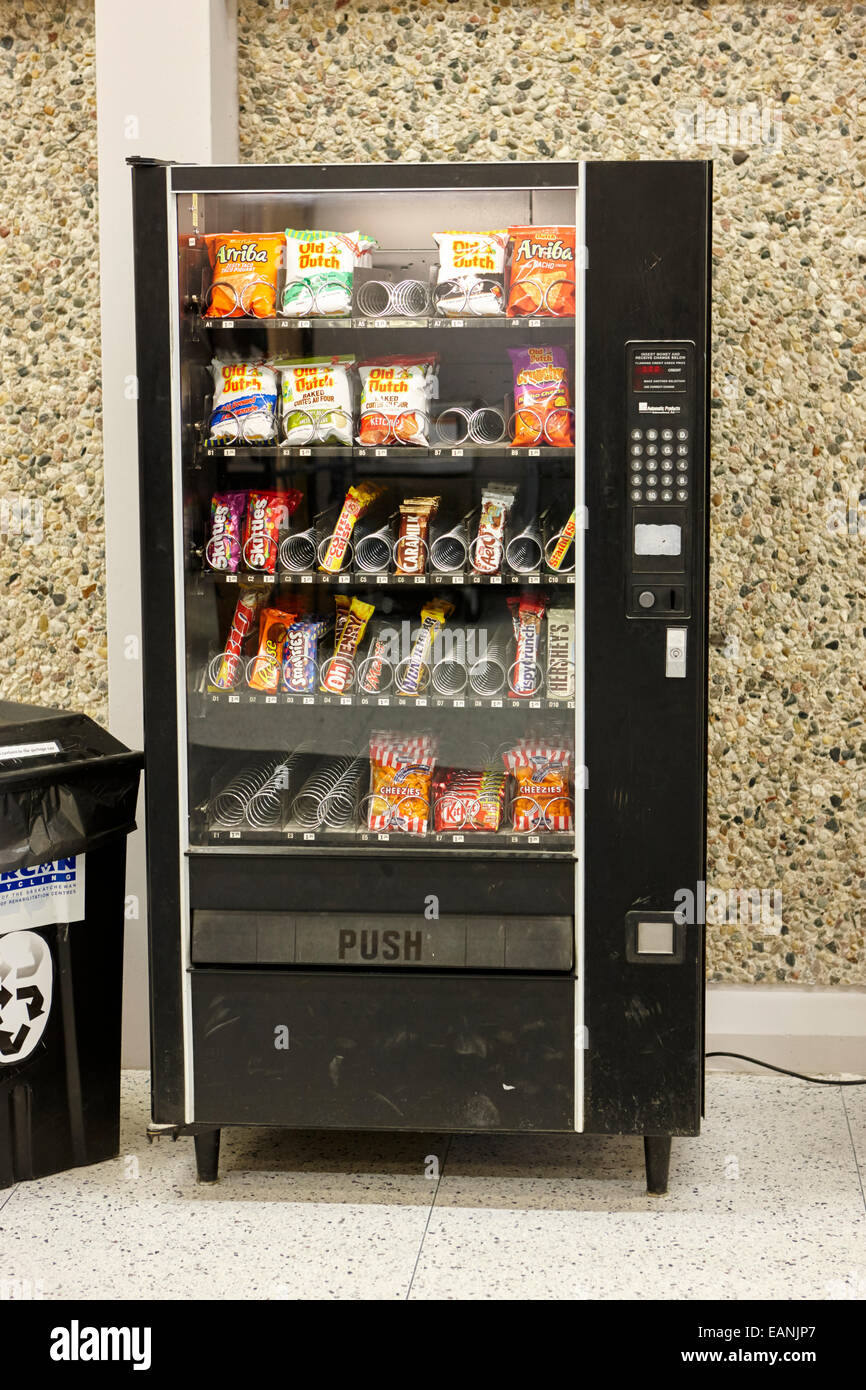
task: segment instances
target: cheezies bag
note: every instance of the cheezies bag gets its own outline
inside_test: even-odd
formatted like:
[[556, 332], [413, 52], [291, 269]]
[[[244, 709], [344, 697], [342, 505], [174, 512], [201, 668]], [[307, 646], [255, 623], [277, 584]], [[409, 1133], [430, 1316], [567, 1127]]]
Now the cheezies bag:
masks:
[[211, 234], [204, 237], [212, 269], [212, 280], [205, 296], [204, 315], [208, 317], [273, 317], [276, 308], [277, 276], [283, 253], [284, 239], [283, 234], [258, 234], [237, 232], [229, 234]]
[[508, 348], [513, 367], [514, 387], [514, 446], [520, 447], [544, 445], [566, 447], [574, 444], [574, 412], [571, 406], [569, 383], [568, 357], [565, 348], [557, 346]]
[[214, 382], [213, 406], [208, 428], [209, 440], [214, 443], [267, 443], [276, 438], [277, 381], [275, 372], [267, 364], [230, 362], [215, 359], [211, 365]]
[[575, 312], [575, 242], [576, 230], [574, 226], [517, 226], [508, 228], [508, 264], [509, 282], [507, 312], [508, 317], [539, 316], [556, 317], [573, 316]]
[[379, 244], [373, 238], [360, 232], [340, 233], [330, 231], [285, 229], [285, 285], [280, 313], [288, 317], [339, 316], [351, 314], [354, 276], [355, 268], [369, 259], [369, 252]]

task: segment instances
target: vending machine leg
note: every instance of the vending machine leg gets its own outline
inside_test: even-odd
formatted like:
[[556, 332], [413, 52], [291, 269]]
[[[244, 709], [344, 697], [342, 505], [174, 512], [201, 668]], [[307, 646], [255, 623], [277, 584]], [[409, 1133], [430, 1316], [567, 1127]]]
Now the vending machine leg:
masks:
[[671, 1146], [671, 1136], [644, 1136], [646, 1182], [648, 1195], [663, 1195], [667, 1193]]
[[220, 1146], [220, 1128], [199, 1132], [194, 1135], [194, 1140], [197, 1175], [197, 1180], [201, 1183], [215, 1183], [218, 1178], [219, 1150]]

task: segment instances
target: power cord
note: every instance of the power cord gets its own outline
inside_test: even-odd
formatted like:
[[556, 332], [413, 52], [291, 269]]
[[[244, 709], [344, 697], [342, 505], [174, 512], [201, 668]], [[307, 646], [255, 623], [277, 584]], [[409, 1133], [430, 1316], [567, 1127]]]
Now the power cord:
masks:
[[722, 1051], [705, 1052], [705, 1059], [720, 1057], [733, 1058], [749, 1062], [772, 1071], [816, 1084], [821, 1084], [839, 1086], [853, 1086], [866, 1085], [866, 1078], [839, 1080], [833, 1080], [828, 1078], [812, 1076], [793, 1071], [747, 1055]]

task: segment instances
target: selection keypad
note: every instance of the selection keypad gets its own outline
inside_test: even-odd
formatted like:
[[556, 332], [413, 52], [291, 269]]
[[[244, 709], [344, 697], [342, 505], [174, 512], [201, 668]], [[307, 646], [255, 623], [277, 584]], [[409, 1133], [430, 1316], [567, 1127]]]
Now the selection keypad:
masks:
[[[675, 431], [668, 428], [660, 430], [651, 427], [645, 431], [635, 428], [630, 431], [629, 438], [630, 497], [633, 502], [686, 502], [690, 495], [690, 483], [691, 443], [689, 430], [682, 427]], [[663, 441], [659, 447], [657, 440]]]

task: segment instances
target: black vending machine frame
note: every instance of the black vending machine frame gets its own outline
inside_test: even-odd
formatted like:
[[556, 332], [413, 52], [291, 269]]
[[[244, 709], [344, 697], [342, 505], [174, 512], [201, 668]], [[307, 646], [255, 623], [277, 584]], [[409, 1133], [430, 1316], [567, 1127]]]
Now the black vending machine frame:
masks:
[[[575, 1131], [644, 1135], [649, 1189], [665, 1190], [671, 1136], [698, 1134], [703, 1100], [704, 936], [700, 910], [680, 921], [682, 902], [700, 905], [705, 881], [711, 164], [702, 161], [479, 165], [195, 167], [132, 159], [137, 343], [153, 1132], [194, 1133], [200, 1178], [215, 1178], [220, 1127], [236, 1124], [469, 1131]], [[584, 838], [581, 864], [563, 857], [458, 856], [436, 855], [441, 913], [582, 914], [582, 956], [563, 974], [315, 969], [195, 959], [190, 947], [192, 913], [238, 913], [265, 919], [315, 909], [338, 914], [418, 913], [429, 888], [429, 862], [421, 854], [282, 858], [235, 851], [216, 857], [181, 851], [179, 738], [176, 534], [182, 525], [173, 505], [174, 371], [171, 277], [178, 275], [170, 206], [176, 193], [433, 188], [579, 187], [583, 212], [577, 228], [583, 292], [578, 295], [584, 418], [578, 421], [576, 459], [584, 461]], [[629, 498], [629, 344], [686, 345], [693, 446], [691, 484], [676, 510], [684, 558], [668, 588], [667, 562], [647, 581], [634, 553], [634, 507]], [[640, 950], [645, 922], [668, 924], [670, 947]], [[669, 612], [636, 607], [637, 584], [671, 596]], [[284, 1059], [271, 1055], [273, 1029], [284, 1025], [291, 1040]], [[191, 1010], [183, 1003], [183, 973], [191, 974]], [[641, 504], [640, 520], [651, 523], [656, 513]]]

